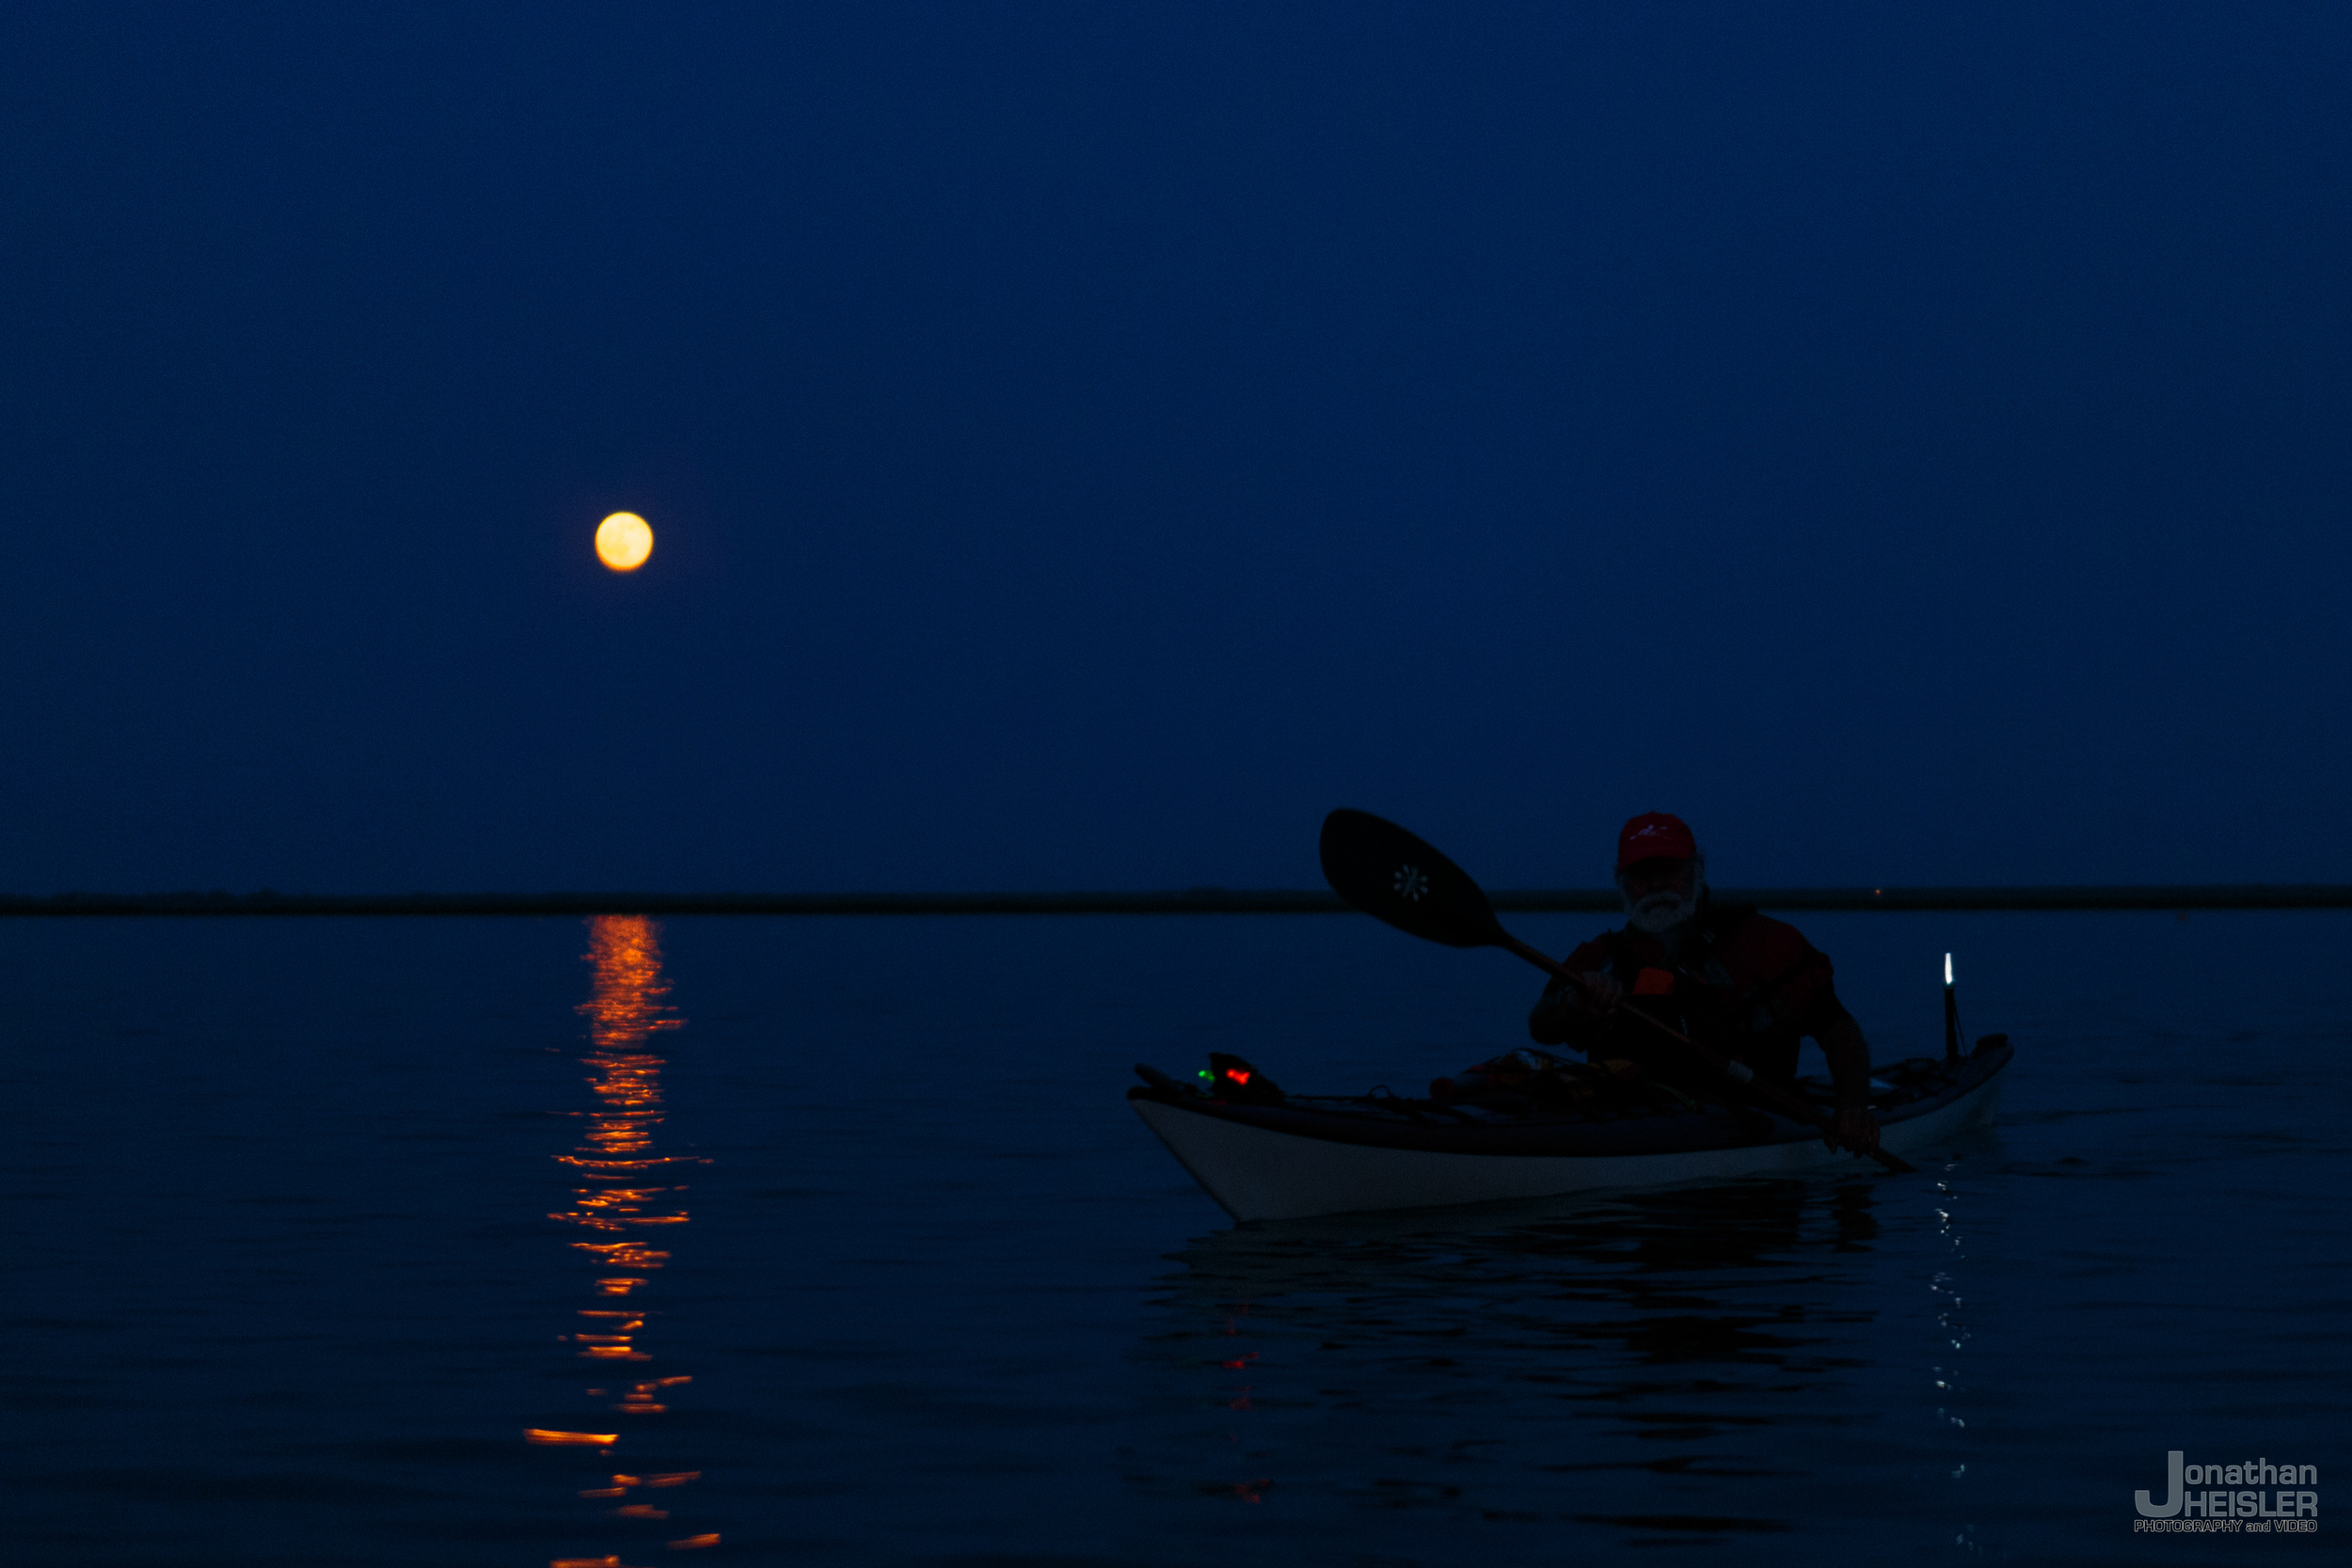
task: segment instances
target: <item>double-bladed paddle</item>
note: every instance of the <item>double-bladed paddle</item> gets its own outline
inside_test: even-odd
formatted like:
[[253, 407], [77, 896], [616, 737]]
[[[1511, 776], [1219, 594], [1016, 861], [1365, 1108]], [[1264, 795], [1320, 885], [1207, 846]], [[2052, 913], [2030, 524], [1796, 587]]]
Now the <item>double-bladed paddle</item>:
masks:
[[[1327, 880], [1347, 904], [1412, 935], [1454, 947], [1498, 946], [1590, 993], [1585, 981], [1542, 952], [1514, 938], [1502, 927], [1481, 887], [1449, 859], [1409, 831], [1368, 813], [1343, 807], [1327, 815], [1320, 836], [1320, 855]], [[1705, 1065], [1741, 1085], [1784, 1114], [1814, 1126], [1836, 1143], [1832, 1120], [1817, 1107], [1635, 1007], [1622, 1010], [1677, 1042]], [[1889, 1151], [1872, 1148], [1869, 1155], [1891, 1171], [1910, 1172], [1915, 1168]]]

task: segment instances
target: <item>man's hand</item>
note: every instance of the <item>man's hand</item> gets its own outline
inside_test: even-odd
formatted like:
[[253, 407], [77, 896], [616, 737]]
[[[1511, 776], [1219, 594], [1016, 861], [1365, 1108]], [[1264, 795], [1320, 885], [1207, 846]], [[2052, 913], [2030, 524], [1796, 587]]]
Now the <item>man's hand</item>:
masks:
[[1874, 1117], [1867, 1107], [1840, 1108], [1834, 1117], [1831, 1129], [1824, 1132], [1824, 1144], [1834, 1149], [1846, 1148], [1859, 1155], [1867, 1155], [1878, 1148], [1880, 1142], [1880, 1130]]
[[1603, 1012], [1613, 1009], [1623, 999], [1624, 990], [1612, 974], [1604, 971], [1588, 971], [1575, 977], [1579, 983], [1566, 988], [1586, 1011]]
[[1552, 982], [1529, 1015], [1530, 1035], [1538, 1046], [1573, 1045], [1580, 1050], [1589, 1046], [1590, 1020], [1613, 1009], [1623, 997], [1622, 988], [1604, 971], [1591, 971]]

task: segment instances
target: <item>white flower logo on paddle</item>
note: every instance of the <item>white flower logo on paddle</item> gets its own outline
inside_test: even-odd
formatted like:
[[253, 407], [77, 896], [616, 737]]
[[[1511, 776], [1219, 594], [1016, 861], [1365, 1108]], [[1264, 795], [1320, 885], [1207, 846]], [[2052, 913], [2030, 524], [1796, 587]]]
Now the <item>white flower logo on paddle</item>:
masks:
[[1409, 901], [1418, 901], [1428, 890], [1428, 879], [1424, 873], [1410, 863], [1398, 868], [1394, 878], [1394, 888], [1399, 895]]

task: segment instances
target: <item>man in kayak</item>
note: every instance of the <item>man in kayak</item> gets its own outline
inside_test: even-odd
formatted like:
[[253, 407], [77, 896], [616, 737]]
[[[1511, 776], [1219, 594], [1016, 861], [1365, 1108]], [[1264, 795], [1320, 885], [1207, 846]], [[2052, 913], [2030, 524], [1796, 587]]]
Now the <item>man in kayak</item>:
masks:
[[1792, 927], [1743, 907], [1717, 905], [1708, 895], [1704, 860], [1687, 825], [1672, 815], [1654, 813], [1630, 818], [1620, 833], [1615, 876], [1629, 918], [1624, 929], [1608, 931], [1578, 947], [1565, 961], [1581, 986], [1554, 977], [1529, 1016], [1530, 1034], [1539, 1045], [1580, 1048], [1592, 1059], [1613, 1057], [1635, 1061], [1649, 1077], [1716, 1090], [1664, 1036], [1621, 1015], [1624, 1008], [1638, 1008], [1772, 1080], [1786, 1084], [1795, 1077], [1802, 1037], [1817, 1039], [1830, 1066], [1836, 1091], [1836, 1143], [1862, 1153], [1878, 1147], [1879, 1130], [1867, 1107], [1869, 1054], [1863, 1034], [1834, 993], [1831, 963]]

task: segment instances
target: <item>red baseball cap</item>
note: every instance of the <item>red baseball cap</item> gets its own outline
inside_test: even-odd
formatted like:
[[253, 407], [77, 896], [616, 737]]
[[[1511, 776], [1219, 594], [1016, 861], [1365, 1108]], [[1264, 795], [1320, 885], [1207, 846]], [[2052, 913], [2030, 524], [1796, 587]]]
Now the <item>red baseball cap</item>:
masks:
[[1640, 861], [1658, 858], [1693, 860], [1699, 857], [1694, 838], [1687, 825], [1677, 816], [1662, 813], [1650, 813], [1632, 817], [1622, 828], [1618, 842], [1616, 867], [1621, 870]]

